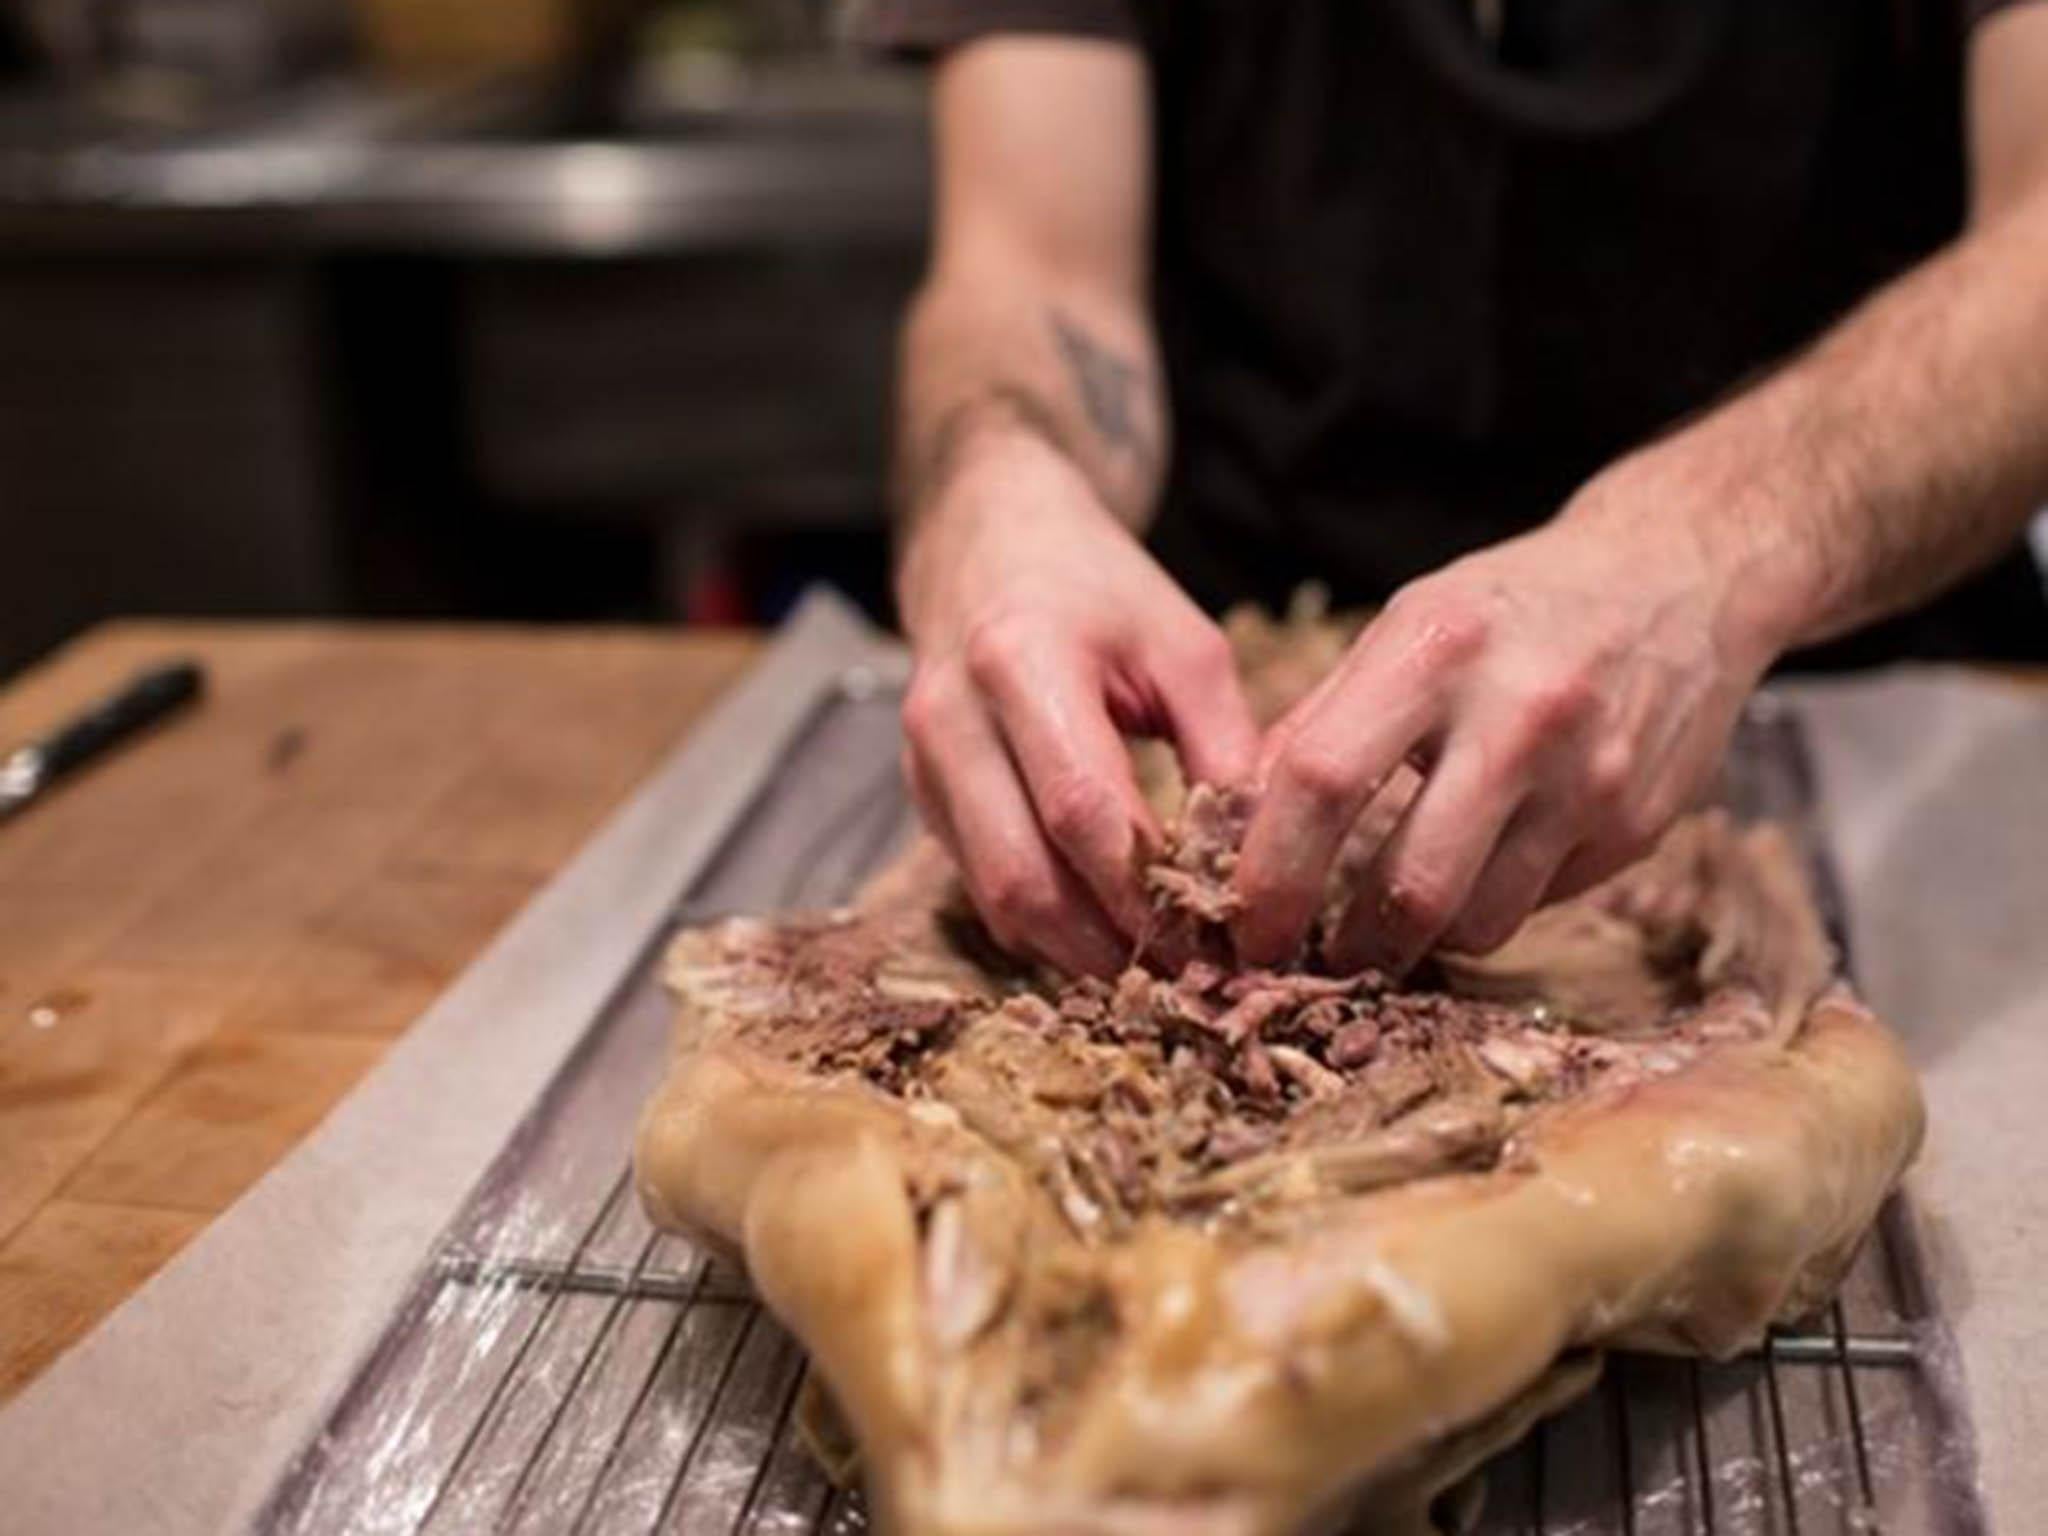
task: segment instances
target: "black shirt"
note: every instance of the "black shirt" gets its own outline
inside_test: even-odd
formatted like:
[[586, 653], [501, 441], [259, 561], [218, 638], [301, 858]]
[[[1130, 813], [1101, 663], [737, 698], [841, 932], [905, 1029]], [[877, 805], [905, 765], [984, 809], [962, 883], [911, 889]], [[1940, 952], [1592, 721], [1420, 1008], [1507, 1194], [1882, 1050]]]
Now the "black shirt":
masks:
[[[1868, 291], [1951, 237], [1962, 221], [1961, 46], [1972, 17], [1947, 0], [1104, 0], [870, 0], [853, 13], [857, 37], [925, 52], [998, 31], [1051, 31], [1127, 39], [1147, 52], [1155, 91], [1155, 303], [1174, 416], [1175, 449], [1154, 542], [1171, 569], [1210, 606], [1246, 596], [1277, 604], [1303, 578], [1322, 579], [1342, 601], [1376, 600], [1447, 559], [1539, 523], [1605, 462], [1712, 402], [1812, 337]], [[2048, 615], [2032, 563], [2020, 551], [1959, 594], [1842, 649], [1848, 655], [2048, 654]]]

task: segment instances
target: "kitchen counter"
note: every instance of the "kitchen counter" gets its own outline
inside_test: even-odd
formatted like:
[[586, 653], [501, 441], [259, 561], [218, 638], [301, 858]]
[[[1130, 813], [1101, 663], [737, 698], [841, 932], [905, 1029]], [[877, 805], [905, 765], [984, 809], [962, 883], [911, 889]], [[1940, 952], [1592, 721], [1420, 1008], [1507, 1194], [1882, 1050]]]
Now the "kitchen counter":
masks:
[[304, 624], [119, 623], [94, 630], [0, 692], [0, 744], [39, 734], [146, 663], [189, 653], [207, 666], [211, 693], [197, 710], [113, 755], [0, 829], [0, 1169], [0, 1400], [7, 1398], [115, 1307], [307, 1133], [755, 657], [759, 643], [747, 634]]

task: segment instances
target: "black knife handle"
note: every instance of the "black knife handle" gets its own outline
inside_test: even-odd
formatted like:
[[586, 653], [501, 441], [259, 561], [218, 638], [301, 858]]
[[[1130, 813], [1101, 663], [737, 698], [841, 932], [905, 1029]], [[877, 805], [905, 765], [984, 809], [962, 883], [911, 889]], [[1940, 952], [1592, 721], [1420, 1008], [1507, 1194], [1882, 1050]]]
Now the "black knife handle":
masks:
[[46, 781], [59, 777], [124, 738], [152, 724], [200, 695], [204, 677], [198, 665], [190, 661], [178, 661], [141, 672], [113, 696], [39, 743], [42, 773]]

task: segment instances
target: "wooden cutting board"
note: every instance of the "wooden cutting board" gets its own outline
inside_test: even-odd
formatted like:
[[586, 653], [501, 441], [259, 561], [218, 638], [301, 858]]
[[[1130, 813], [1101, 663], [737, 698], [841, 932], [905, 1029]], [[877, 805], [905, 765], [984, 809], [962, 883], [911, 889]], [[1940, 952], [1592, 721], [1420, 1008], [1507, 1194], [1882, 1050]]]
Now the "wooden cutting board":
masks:
[[94, 766], [0, 829], [0, 1401], [13, 1393], [121, 1301], [303, 1137], [752, 660], [759, 641], [737, 634], [318, 625], [126, 623], [98, 628], [0, 692], [0, 749], [42, 733], [146, 664], [191, 654], [209, 671], [204, 704]]

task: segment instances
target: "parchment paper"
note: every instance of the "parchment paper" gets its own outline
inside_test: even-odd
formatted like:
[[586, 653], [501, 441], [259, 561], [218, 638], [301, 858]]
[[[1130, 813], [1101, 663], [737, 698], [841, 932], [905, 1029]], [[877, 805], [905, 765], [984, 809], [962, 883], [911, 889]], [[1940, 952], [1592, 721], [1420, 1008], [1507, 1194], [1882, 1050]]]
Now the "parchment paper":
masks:
[[2041, 1385], [2048, 1376], [2048, 948], [2048, 690], [1945, 671], [1910, 670], [1845, 684], [1810, 684], [1786, 690], [1808, 719], [1833, 846], [1845, 880], [1859, 980], [1880, 1014], [1906, 1037], [1924, 1076], [1931, 1136], [1910, 1182], [1937, 1301], [1957, 1337], [1988, 1512], [1995, 1532], [2031, 1533], [2048, 1524], [2048, 1410]]

